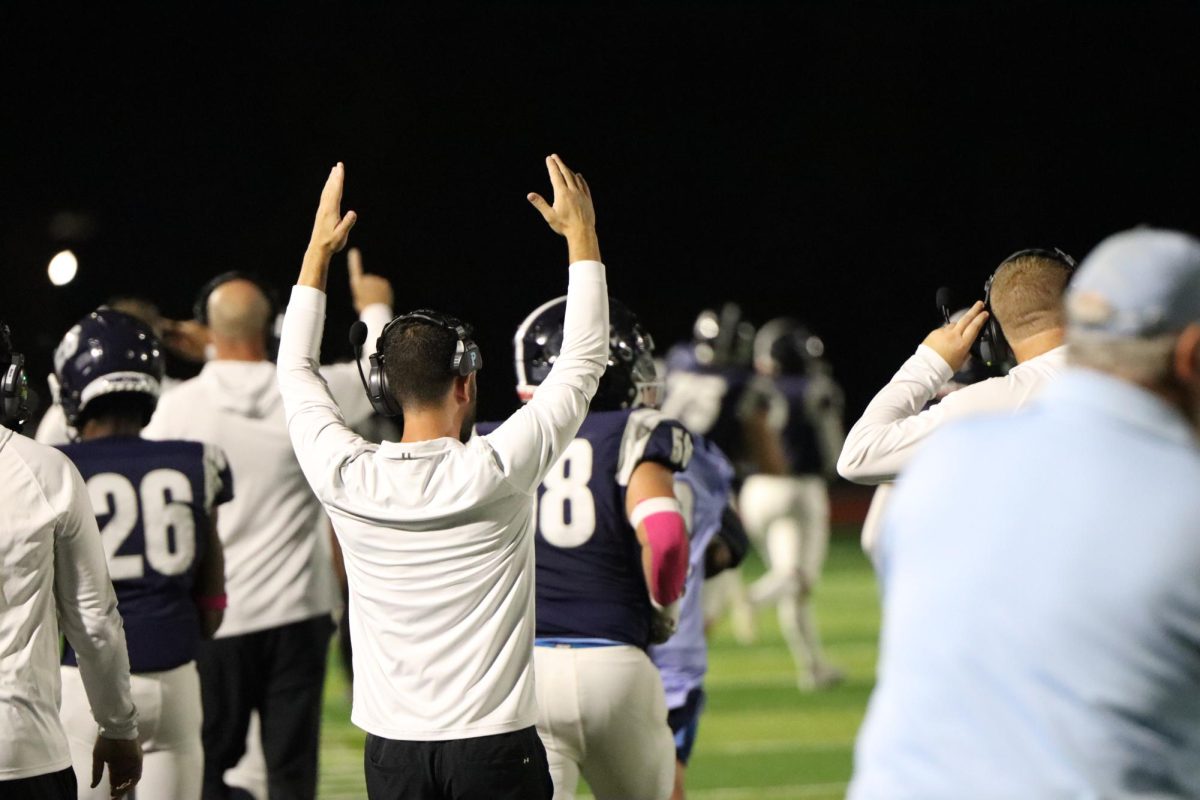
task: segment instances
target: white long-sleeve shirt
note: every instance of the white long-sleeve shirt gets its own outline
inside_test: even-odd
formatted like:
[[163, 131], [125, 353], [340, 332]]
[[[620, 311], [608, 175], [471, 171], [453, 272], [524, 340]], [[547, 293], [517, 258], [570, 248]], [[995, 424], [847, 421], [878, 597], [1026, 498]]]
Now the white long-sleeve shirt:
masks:
[[930, 347], [921, 344], [886, 386], [876, 395], [847, 435], [837, 466], [838, 471], [845, 479], [864, 484], [879, 484], [862, 529], [862, 546], [869, 553], [873, 554], [892, 483], [926, 438], [947, 422], [981, 413], [1015, 411], [1028, 403], [1050, 381], [1066, 369], [1066, 346], [1061, 346], [1017, 365], [1006, 376], [990, 378], [950, 393], [936, 405], [924, 410], [925, 406], [952, 377], [954, 369]]
[[[252, 362], [217, 360], [208, 362], [198, 376], [163, 394], [153, 417], [143, 434], [146, 438], [194, 440], [217, 445], [226, 453], [237, 490], [234, 500], [222, 506], [218, 519], [218, 531], [224, 548], [228, 605], [216, 637], [222, 638], [265, 630], [329, 613], [340, 600], [333, 571], [326, 518], [303, 475], [289, 440], [275, 364], [266, 361]], [[325, 365], [320, 371], [351, 425], [367, 420], [372, 410], [361, 384], [355, 363]], [[368, 324], [370, 349], [392, 315], [389, 306], [378, 304], [364, 308], [360, 318]]]
[[948, 421], [985, 412], [1016, 410], [1030, 400], [1049, 380], [1066, 368], [1066, 346], [1061, 346], [1015, 366], [1006, 376], [991, 378], [953, 392], [929, 409], [921, 410], [953, 376], [953, 369], [936, 351], [925, 345], [921, 345], [873, 399], [847, 435], [837, 466], [839, 474], [855, 483], [872, 484], [894, 481], [924, 439]]
[[352, 722], [374, 735], [398, 740], [445, 740], [490, 735], [530, 727], [536, 720], [532, 665], [534, 631], [533, 498], [536, 488], [577, 432], [606, 365], [608, 353], [608, 308], [604, 266], [587, 260], [571, 265], [562, 351], [532, 400], [491, 434], [462, 443], [456, 438], [374, 445], [350, 431], [316, 371], [326, 298], [322, 291], [296, 286], [287, 312], [279, 355], [279, 376], [291, 437], [304, 473], [329, 514], [342, 547], [349, 584], [355, 677]]
[[83, 479], [64, 454], [5, 429], [0, 429], [0, 614], [0, 781], [39, 776], [71, 767], [71, 756], [58, 711], [61, 699], [59, 627], [78, 654], [80, 672], [100, 734], [113, 739], [137, 738], [137, 714], [131, 699], [128, 655], [122, 624], [99, 533]]

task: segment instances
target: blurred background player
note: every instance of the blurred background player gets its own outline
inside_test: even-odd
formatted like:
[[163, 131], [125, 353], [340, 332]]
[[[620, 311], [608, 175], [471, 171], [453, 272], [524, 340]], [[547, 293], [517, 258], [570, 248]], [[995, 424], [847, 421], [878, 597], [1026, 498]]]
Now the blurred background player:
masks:
[[776, 603], [781, 632], [795, 660], [800, 688], [825, 688], [841, 681], [844, 673], [826, 663], [810, 601], [827, 555], [830, 532], [829, 479], [836, 475], [836, 463], [843, 444], [843, 394], [823, 356], [823, 341], [793, 319], [777, 318], [761, 326], [754, 343], [754, 363], [757, 373], [769, 382], [770, 392], [757, 389], [763, 384], [751, 384], [762, 409], [767, 411], [770, 428], [779, 432], [786, 474], [759, 473], [748, 476], [740, 493], [740, 515], [753, 539], [765, 547], [768, 572], [750, 587], [746, 595], [753, 606]]
[[[227, 454], [238, 495], [222, 509], [217, 526], [225, 552], [228, 609], [213, 640], [202, 644], [198, 661], [204, 696], [205, 799], [230, 797], [224, 772], [237, 764], [245, 751], [252, 711], [258, 711], [269, 798], [308, 798], [315, 797], [320, 716], [332, 611], [338, 600], [326, 516], [301, 471], [289, 439], [275, 363], [270, 362], [278, 313], [273, 290], [251, 275], [231, 271], [212, 280], [202, 289], [196, 303], [196, 315], [209, 331], [212, 357], [197, 376], [163, 395], [145, 433], [149, 438], [197, 440], [217, 445]], [[351, 273], [351, 291], [356, 310], [371, 330], [377, 334], [391, 317], [392, 288], [384, 278]], [[372, 410], [362, 392], [355, 363], [321, 366], [321, 374], [351, 425], [366, 419]], [[253, 783], [253, 776], [243, 775], [240, 783]]]
[[[664, 413], [683, 422], [687, 429], [712, 441], [733, 462], [735, 493], [749, 474], [783, 475], [787, 471], [779, 429], [770, 422], [770, 407], [776, 403], [762, 401], [772, 393], [770, 385], [756, 379], [752, 367], [755, 330], [735, 303], [725, 303], [719, 312], [706, 309], [696, 317], [692, 341], [672, 346], [666, 357], [666, 393], [661, 407]], [[730, 569], [709, 582], [704, 593], [705, 615], [711, 622], [727, 609], [731, 612], [735, 636], [745, 645], [755, 637], [753, 612], [737, 569]]]
[[706, 579], [738, 565], [748, 549], [746, 534], [736, 513], [730, 504], [734, 468], [715, 445], [701, 436], [693, 436], [694, 451], [686, 469], [675, 474], [675, 488], [689, 532], [689, 568], [676, 631], [665, 643], [650, 646], [649, 655], [661, 674], [668, 710], [668, 724], [674, 736], [676, 759], [675, 780], [671, 800], [685, 800], [685, 772], [699, 730], [699, 720], [705, 705], [704, 680], [707, 670], [707, 644], [702, 593]]
[[[197, 321], [176, 321], [164, 317], [155, 303], [145, 298], [134, 296], [118, 296], [107, 301], [102, 308], [110, 308], [127, 314], [148, 325], [158, 340], [173, 354], [181, 359], [195, 363], [202, 363], [205, 359], [205, 350], [208, 340], [207, 330]], [[46, 411], [38, 425], [36, 439], [43, 444], [54, 445], [63, 444], [75, 440], [78, 434], [70, 428], [58, 397], [57, 375], [50, 375], [49, 382], [54, 402]], [[165, 392], [180, 382], [164, 375], [161, 382], [161, 390]]]
[[[686, 467], [692, 452], [691, 437], [682, 425], [651, 408], [640, 408], [646, 392], [656, 389], [652, 339], [624, 304], [609, 298], [609, 361], [579, 432], [539, 486], [536, 522], [536, 643], [534, 655], [538, 709], [538, 731], [546, 747], [557, 800], [573, 799], [581, 772], [598, 798], [663, 800], [671, 795], [674, 770], [673, 747], [662, 683], [645, 651], [652, 641], [663, 642], [673, 631], [688, 564], [687, 530], [674, 489], [674, 473]], [[519, 396], [527, 402], [548, 375], [562, 348], [566, 298], [558, 298], [534, 310], [520, 326], [514, 339]]]
[[[161, 347], [149, 326], [126, 314], [105, 307], [85, 317], [67, 333], [54, 356], [61, 403], [67, 425], [79, 434], [80, 442], [60, 447], [81, 472], [102, 529], [100, 533], [124, 626], [129, 654], [133, 700], [139, 709], [144, 765], [138, 796], [144, 800], [200, 798], [203, 767], [200, 682], [195, 662], [200, 637], [210, 637], [219, 625], [225, 603], [222, 549], [215, 527], [216, 507], [232, 498], [232, 482], [224, 456], [216, 447], [188, 441], [149, 441], [139, 436], [158, 402], [164, 368]], [[106, 788], [87, 789], [96, 730], [73, 648], [64, 651], [62, 715], [81, 789], [78, 797], [99, 800], [109, 797]]]
[[109, 766], [111, 797], [123, 797], [137, 782], [141, 769], [136, 709], [130, 697], [129, 663], [125, 637], [97, 526], [82, 477], [64, 455], [17, 433], [32, 411], [23, 356], [13, 351], [8, 326], [0, 325], [0, 537], [0, 706], [0, 797], [27, 800], [72, 800], [76, 795], [76, 779], [59, 711], [61, 701], [60, 630], [78, 653], [81, 674], [94, 720], [91, 771], [84, 785], [100, 783], [104, 764]]
[[719, 313], [709, 310], [701, 311], [694, 324], [692, 342], [674, 345], [667, 354], [666, 394], [662, 404], [663, 413], [682, 422], [688, 430], [709, 438], [734, 463], [739, 480], [752, 473], [782, 474], [784, 470], [778, 433], [769, 424], [767, 411], [748, 391], [754, 379], [752, 364], [754, 329], [734, 303], [725, 303]]

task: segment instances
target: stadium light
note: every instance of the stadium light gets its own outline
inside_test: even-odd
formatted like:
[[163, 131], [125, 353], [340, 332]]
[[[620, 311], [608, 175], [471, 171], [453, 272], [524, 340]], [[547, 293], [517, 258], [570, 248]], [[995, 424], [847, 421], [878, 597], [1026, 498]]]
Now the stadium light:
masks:
[[57, 286], [63, 286], [71, 282], [76, 276], [78, 269], [78, 259], [71, 250], [64, 250], [54, 255], [50, 261], [47, 272], [51, 283]]

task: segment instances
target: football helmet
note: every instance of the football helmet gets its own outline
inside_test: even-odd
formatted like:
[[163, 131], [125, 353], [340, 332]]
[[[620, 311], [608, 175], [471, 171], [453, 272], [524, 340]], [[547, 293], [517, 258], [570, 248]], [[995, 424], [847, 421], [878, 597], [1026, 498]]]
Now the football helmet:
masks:
[[[653, 339], [630, 310], [618, 300], [609, 298], [610, 337], [608, 363], [590, 407], [598, 411], [624, 409], [646, 404], [659, 383], [653, 357]], [[534, 389], [544, 381], [561, 351], [563, 341], [566, 296], [546, 302], [530, 313], [520, 325], [514, 338], [515, 360], [518, 395], [526, 402], [533, 396]]]
[[696, 363], [704, 367], [747, 366], [751, 360], [755, 333], [753, 325], [743, 317], [740, 307], [736, 303], [726, 302], [719, 312], [709, 309], [702, 310], [694, 322], [692, 347]]
[[129, 393], [149, 398], [146, 408], [146, 422], [156, 405], [160, 393], [165, 364], [160, 343], [148, 325], [129, 315], [106, 307], [102, 307], [84, 318], [67, 332], [56, 350], [54, 359], [55, 371], [60, 389], [60, 401], [69, 425], [76, 428], [89, 404], [98, 397], [116, 393]]
[[18, 432], [31, 415], [33, 404], [25, 370], [24, 356], [13, 351], [10, 332], [6, 324], [0, 323], [0, 425]]
[[820, 362], [825, 350], [823, 341], [802, 324], [792, 318], [776, 318], [763, 325], [754, 339], [754, 362], [759, 371], [767, 374], [800, 375], [807, 374]]

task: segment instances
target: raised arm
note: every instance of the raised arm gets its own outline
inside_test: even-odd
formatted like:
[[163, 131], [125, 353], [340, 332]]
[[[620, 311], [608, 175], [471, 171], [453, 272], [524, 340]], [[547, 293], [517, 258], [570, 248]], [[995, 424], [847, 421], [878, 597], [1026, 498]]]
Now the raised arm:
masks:
[[570, 264], [563, 342], [558, 359], [530, 401], [486, 438], [509, 482], [523, 492], [532, 492], [578, 431], [607, 364], [609, 327], [607, 286], [595, 228], [595, 215], [590, 188], [582, 176], [573, 172], [554, 154], [545, 161], [554, 191], [553, 206], [534, 192], [527, 197], [553, 230], [567, 239]]
[[322, 192], [309, 245], [305, 253], [299, 277], [286, 313], [277, 362], [277, 373], [291, 440], [299, 462], [315, 492], [321, 497], [328, 476], [346, 460], [367, 445], [349, 428], [319, 371], [319, 352], [325, 317], [327, 273], [332, 256], [344, 248], [357, 216], [352, 210], [342, 215], [340, 210], [345, 168], [340, 162], [332, 170]]
[[957, 404], [945, 402], [923, 411], [924, 407], [962, 364], [987, 317], [982, 303], [978, 302], [958, 321], [934, 330], [881, 391], [873, 399], [847, 435], [837, 465], [838, 472], [846, 479], [863, 484], [876, 484], [893, 480], [912, 456], [917, 446], [946, 420], [948, 409]]

